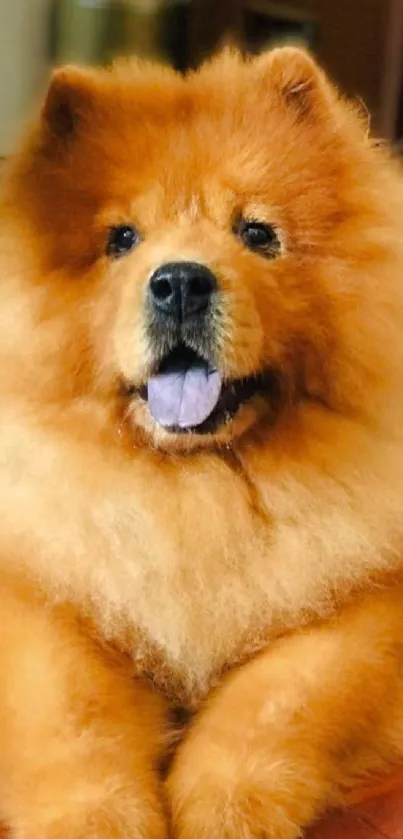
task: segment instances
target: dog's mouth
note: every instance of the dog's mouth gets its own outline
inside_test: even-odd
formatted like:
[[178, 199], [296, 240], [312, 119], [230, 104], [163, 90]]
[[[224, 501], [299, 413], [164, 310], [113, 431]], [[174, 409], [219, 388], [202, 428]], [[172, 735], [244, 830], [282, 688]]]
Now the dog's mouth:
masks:
[[222, 425], [229, 423], [237, 413], [242, 405], [259, 393], [274, 394], [276, 387], [275, 376], [268, 374], [260, 374], [240, 379], [225, 381], [218, 369], [195, 352], [183, 345], [179, 345], [165, 357], [157, 370], [137, 392], [147, 404], [154, 421], [167, 432], [175, 434], [212, 434]]

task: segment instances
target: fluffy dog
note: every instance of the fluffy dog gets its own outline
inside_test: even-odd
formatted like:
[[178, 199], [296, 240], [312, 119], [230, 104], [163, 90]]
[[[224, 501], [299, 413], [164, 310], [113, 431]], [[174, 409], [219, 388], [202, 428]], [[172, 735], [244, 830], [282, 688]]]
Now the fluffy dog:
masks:
[[[168, 69], [129, 62], [104, 71], [70, 67], [55, 72], [40, 115], [3, 173], [0, 216], [0, 541], [2, 629], [0, 639], [0, 814], [17, 839], [163, 839], [170, 830], [180, 839], [292, 839], [367, 775], [403, 762], [403, 192], [398, 165], [368, 138], [367, 126], [355, 106], [345, 103], [308, 55], [295, 49], [281, 49], [247, 61], [229, 50], [185, 78]], [[172, 747], [170, 717], [178, 705], [193, 717], [165, 777], [159, 767]]]

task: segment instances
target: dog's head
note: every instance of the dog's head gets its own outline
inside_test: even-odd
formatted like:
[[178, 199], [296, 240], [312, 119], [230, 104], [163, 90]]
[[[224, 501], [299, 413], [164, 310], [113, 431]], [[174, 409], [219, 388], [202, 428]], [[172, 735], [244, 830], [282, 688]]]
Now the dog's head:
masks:
[[130, 62], [104, 72], [67, 67], [54, 73], [39, 123], [11, 170], [11, 193], [37, 261], [29, 286], [35, 293], [38, 344], [46, 347], [49, 391], [56, 382], [60, 399], [85, 395], [118, 408], [128, 427], [150, 444], [170, 449], [227, 443], [260, 422], [272, 424], [284, 409], [304, 400], [315, 400], [334, 411], [372, 410], [369, 396], [387, 376], [391, 337], [389, 317], [395, 303], [386, 276], [397, 271], [391, 262], [392, 210], [382, 193], [391, 183], [388, 167], [372, 147], [358, 113], [341, 100], [310, 57], [297, 49], [281, 49], [248, 61], [229, 51], [185, 78], [169, 70]]

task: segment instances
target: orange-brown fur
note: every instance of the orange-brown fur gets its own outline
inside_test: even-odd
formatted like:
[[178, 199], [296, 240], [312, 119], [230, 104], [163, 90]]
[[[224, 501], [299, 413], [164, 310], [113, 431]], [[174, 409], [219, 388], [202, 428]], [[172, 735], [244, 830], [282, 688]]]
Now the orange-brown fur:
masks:
[[[170, 820], [179, 839], [291, 839], [363, 777], [403, 761], [403, 593], [400, 580], [403, 531], [403, 195], [398, 167], [383, 149], [375, 148], [355, 107], [343, 102], [309, 57], [296, 50], [278, 50], [248, 62], [228, 51], [190, 77], [132, 62], [102, 72], [69, 68], [55, 74], [41, 115], [3, 177], [0, 213], [0, 507], [2, 631], [0, 635], [0, 812], [20, 839], [99, 837], [164, 837]], [[125, 400], [121, 380], [142, 384], [151, 369], [142, 301], [149, 276], [161, 263], [176, 259], [205, 262], [218, 276], [224, 311], [220, 362], [224, 376], [240, 378], [272, 367], [281, 373], [282, 399], [276, 411], [264, 396], [254, 399], [214, 435], [180, 437], [160, 430], [140, 399]], [[240, 211], [279, 226], [283, 251], [273, 262], [246, 251], [231, 229]], [[169, 748], [169, 708], [178, 703], [195, 713], [163, 788], [156, 766]], [[108, 226], [134, 220], [144, 239], [136, 251], [113, 265], [104, 254]]]

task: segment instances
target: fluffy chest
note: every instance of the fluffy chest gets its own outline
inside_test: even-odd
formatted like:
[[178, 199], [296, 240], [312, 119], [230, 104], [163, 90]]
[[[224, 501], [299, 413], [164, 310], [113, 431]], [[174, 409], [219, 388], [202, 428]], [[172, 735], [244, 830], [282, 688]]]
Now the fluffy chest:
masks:
[[121, 645], [133, 658], [134, 666], [169, 691], [191, 699], [206, 692], [222, 670], [254, 652], [278, 633], [316, 616], [327, 614], [347, 593], [391, 565], [391, 551], [400, 520], [400, 486], [392, 487], [389, 473], [389, 494], [380, 505], [379, 478], [373, 478], [373, 493], [360, 481], [342, 486], [340, 481], [311, 468], [297, 480], [295, 474], [257, 468], [247, 475], [230, 467], [221, 457], [207, 454], [184, 461], [169, 462], [141, 452], [129, 461], [107, 456], [97, 446], [79, 446], [68, 439], [30, 432], [16, 437], [14, 424], [12, 433], [0, 442], [0, 512], [3, 564], [14, 563], [43, 587], [50, 597], [68, 600], [95, 622], [100, 635]]

